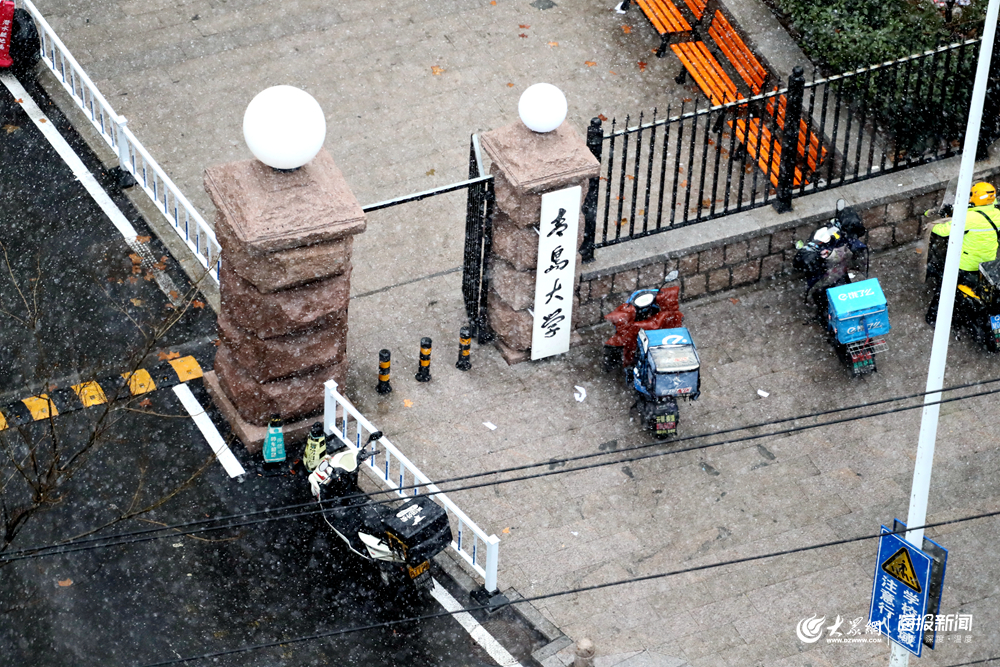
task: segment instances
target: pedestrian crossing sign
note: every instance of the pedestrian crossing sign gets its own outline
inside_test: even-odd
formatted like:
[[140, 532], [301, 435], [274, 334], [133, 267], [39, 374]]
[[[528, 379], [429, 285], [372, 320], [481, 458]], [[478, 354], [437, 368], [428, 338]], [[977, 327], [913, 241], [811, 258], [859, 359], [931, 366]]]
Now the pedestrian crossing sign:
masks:
[[881, 569], [894, 578], [910, 588], [918, 594], [922, 592], [921, 586], [908, 551], [906, 547], [902, 547], [880, 565]]

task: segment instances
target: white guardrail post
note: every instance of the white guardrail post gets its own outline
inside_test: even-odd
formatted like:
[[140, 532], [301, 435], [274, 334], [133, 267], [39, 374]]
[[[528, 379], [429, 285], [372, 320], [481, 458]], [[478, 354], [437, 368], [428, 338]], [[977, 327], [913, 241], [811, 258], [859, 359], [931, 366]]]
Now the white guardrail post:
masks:
[[213, 279], [218, 282], [220, 247], [213, 230], [142, 145], [128, 127], [126, 119], [117, 114], [35, 6], [30, 0], [15, 0], [16, 6], [26, 9], [34, 20], [39, 32], [42, 59], [76, 104], [88, 117], [92, 125], [118, 157], [121, 168], [132, 176], [194, 253]]
[[125, 136], [125, 131], [127, 123], [127, 119], [123, 116], [119, 116], [116, 122], [115, 133], [116, 151], [118, 156], [120, 168], [124, 171], [130, 174], [134, 174], [134, 168], [131, 164], [130, 155], [127, 140]]
[[[486, 592], [497, 593], [497, 576], [500, 539], [494, 534], [488, 535], [477, 525], [443, 493], [384, 436], [378, 442], [382, 449], [378, 456], [372, 455], [367, 464], [360, 466], [379, 484], [403, 497], [407, 494], [403, 487], [414, 486], [413, 495], [417, 495], [421, 487], [434, 494], [432, 499], [445, 509], [455, 528], [451, 548], [483, 578]], [[367, 440], [367, 435], [377, 431], [373, 424], [364, 417], [347, 398], [338, 392], [338, 382], [329, 379], [324, 386], [324, 428], [327, 433], [338, 438], [345, 444], [360, 449]], [[398, 462], [398, 467], [392, 465], [393, 458]], [[383, 459], [380, 464], [376, 460], [380, 455]], [[338, 426], [338, 408], [340, 421]], [[394, 473], [398, 469], [398, 478]]]
[[484, 586], [488, 592], [493, 593], [497, 591], [497, 577], [499, 547], [500, 540], [495, 534], [488, 536], [487, 541], [486, 572]]
[[338, 383], [331, 379], [324, 384], [324, 431], [327, 433], [332, 433], [335, 427], [337, 402], [335, 396], [337, 392]]

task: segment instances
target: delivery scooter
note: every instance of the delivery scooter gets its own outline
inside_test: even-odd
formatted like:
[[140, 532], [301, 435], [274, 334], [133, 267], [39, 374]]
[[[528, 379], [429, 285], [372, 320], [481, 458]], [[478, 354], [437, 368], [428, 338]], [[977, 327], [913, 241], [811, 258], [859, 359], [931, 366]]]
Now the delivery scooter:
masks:
[[604, 371], [608, 372], [624, 368], [627, 381], [633, 389], [636, 401], [631, 410], [637, 413], [642, 424], [661, 439], [676, 435], [679, 422], [678, 399], [696, 400], [700, 394], [700, 362], [695, 345], [687, 328], [682, 327], [683, 315], [679, 309], [679, 287], [665, 285], [657, 289], [641, 289], [632, 293], [626, 302], [604, 317], [615, 326], [615, 332], [604, 344]]
[[[876, 354], [888, 350], [884, 336], [890, 329], [886, 300], [877, 278], [867, 278], [869, 263], [869, 250], [863, 239], [868, 235], [859, 215], [841, 198], [837, 203], [835, 216], [816, 231], [808, 242], [798, 241], [792, 268], [802, 272], [806, 280], [805, 300], [814, 307], [818, 319], [824, 322], [838, 356], [850, 368], [853, 377], [877, 372]], [[866, 280], [855, 283], [863, 265]]]
[[[970, 284], [958, 283], [956, 291], [952, 321], [954, 330], [967, 332], [978, 343], [984, 346], [988, 352], [995, 353], [1000, 351], [1000, 259], [989, 262], [983, 262], [979, 264], [978, 280], [970, 280]], [[948, 239], [931, 233], [928, 240], [925, 282], [931, 284], [937, 294], [943, 275]]]
[[445, 549], [453, 539], [447, 512], [429, 496], [415, 496], [389, 503], [374, 501], [360, 490], [358, 483], [359, 462], [378, 453], [367, 448], [382, 437], [382, 432], [373, 432], [364, 447], [359, 448], [341, 441], [341, 446], [327, 453], [308, 477], [313, 496], [323, 505], [322, 518], [355, 556], [376, 566], [384, 583], [425, 590], [431, 586], [430, 559]]

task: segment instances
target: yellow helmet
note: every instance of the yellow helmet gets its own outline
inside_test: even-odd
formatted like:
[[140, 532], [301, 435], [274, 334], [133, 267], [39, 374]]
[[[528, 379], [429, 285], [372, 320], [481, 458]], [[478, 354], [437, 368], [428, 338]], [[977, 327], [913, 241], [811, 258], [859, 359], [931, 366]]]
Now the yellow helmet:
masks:
[[969, 202], [971, 206], [985, 206], [993, 204], [996, 198], [996, 189], [990, 184], [986, 182], [978, 182], [972, 186], [970, 200]]

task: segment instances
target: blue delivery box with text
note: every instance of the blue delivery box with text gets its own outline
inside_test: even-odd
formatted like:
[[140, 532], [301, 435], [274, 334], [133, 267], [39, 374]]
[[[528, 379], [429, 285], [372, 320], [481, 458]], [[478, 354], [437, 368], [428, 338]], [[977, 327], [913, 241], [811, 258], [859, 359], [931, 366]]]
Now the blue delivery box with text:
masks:
[[873, 278], [859, 282], [847, 284], [827, 290], [828, 307], [828, 327], [836, 336], [839, 343], [847, 344], [886, 334], [890, 329], [886, 300], [877, 278]]

